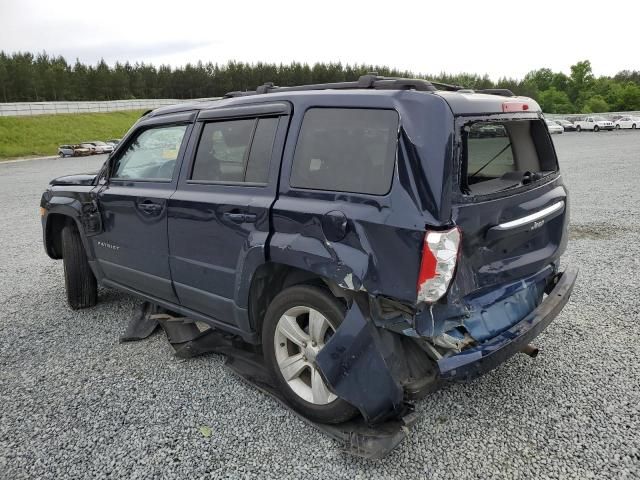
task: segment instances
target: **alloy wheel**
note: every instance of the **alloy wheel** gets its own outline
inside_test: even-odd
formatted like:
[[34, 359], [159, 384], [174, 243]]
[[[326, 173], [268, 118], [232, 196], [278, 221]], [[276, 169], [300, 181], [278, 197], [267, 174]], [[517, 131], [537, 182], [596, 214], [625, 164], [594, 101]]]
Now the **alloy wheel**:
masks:
[[315, 309], [305, 306], [298, 306], [288, 309], [280, 318], [275, 329], [274, 342], [276, 361], [282, 375], [293, 392], [307, 402], [317, 405], [326, 405], [336, 400], [337, 396], [329, 390], [316, 366], [315, 361], [317, 355], [335, 331], [325, 316]]

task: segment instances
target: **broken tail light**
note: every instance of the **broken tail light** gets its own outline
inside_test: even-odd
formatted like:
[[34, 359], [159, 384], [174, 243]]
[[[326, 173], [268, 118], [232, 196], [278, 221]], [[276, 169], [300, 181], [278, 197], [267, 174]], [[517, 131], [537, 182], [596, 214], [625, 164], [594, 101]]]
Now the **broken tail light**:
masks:
[[461, 239], [461, 231], [455, 227], [445, 231], [427, 231], [425, 235], [417, 287], [417, 301], [430, 303], [437, 302], [447, 291], [455, 271]]

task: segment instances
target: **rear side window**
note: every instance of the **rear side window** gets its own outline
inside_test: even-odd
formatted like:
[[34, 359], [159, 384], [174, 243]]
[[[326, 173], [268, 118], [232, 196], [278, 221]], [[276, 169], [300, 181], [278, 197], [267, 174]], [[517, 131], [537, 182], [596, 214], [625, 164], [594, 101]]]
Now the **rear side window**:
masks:
[[464, 154], [463, 162], [462, 189], [464, 193], [477, 195], [493, 193], [536, 181], [557, 170], [557, 161], [552, 142], [542, 120], [511, 120], [509, 121], [477, 121], [465, 125], [463, 130]]
[[267, 183], [269, 167], [278, 121], [278, 117], [273, 118], [247, 119], [212, 122], [204, 125], [198, 146], [192, 173], [191, 180], [207, 182], [232, 183]]
[[382, 195], [388, 192], [391, 185], [395, 163], [398, 133], [398, 114], [392, 110], [315, 108], [307, 111], [304, 117], [295, 153], [290, 181], [291, 186], [299, 188], [349, 192]]

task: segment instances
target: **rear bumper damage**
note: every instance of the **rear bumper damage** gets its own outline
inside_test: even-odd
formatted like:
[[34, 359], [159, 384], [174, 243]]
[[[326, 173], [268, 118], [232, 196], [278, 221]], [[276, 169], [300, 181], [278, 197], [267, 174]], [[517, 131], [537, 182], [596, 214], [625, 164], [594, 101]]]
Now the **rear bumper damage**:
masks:
[[[369, 305], [356, 299], [348, 311], [342, 324], [317, 357], [316, 362], [326, 381], [336, 394], [358, 408], [367, 422], [371, 424], [402, 415], [406, 410], [405, 400], [407, 373], [409, 378], [416, 373], [400, 365], [406, 353], [393, 338], [402, 337], [376, 325], [370, 320]], [[543, 289], [548, 294], [545, 298], [521, 317], [519, 321], [500, 333], [458, 353], [438, 359], [433, 381], [468, 381], [496, 367], [516, 353], [524, 350], [531, 340], [544, 330], [559, 313], [568, 301], [577, 277], [577, 269], [568, 269], [563, 272], [546, 278], [539, 293], [541, 300]], [[414, 331], [405, 330], [404, 335], [418, 339], [423, 336]], [[539, 284], [539, 275], [531, 279], [529, 291]], [[515, 296], [516, 301], [528, 303], [530, 299]], [[425, 356], [425, 363], [430, 362]]]
[[569, 269], [552, 278], [555, 285], [540, 305], [519, 322], [501, 334], [475, 347], [467, 349], [455, 355], [438, 360], [439, 377], [444, 380], [467, 381], [477, 377], [496, 367], [512, 356], [525, 348], [537, 335], [543, 331], [560, 312], [568, 301], [573, 289], [578, 273], [577, 269]]

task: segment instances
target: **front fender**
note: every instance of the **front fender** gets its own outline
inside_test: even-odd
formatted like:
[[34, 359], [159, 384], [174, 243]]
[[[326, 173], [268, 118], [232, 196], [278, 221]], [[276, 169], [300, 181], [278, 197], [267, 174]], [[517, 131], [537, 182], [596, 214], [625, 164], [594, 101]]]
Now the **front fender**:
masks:
[[82, 242], [90, 262], [95, 259], [95, 253], [93, 247], [89, 241], [86, 234], [87, 216], [87, 209], [86, 205], [93, 205], [89, 198], [88, 194], [77, 195], [73, 194], [57, 195], [49, 191], [42, 196], [41, 205], [46, 213], [42, 216], [43, 238], [46, 253], [52, 258], [56, 259], [61, 257], [55, 254], [52, 248], [53, 242], [53, 237], [56, 233], [55, 228], [61, 228], [63, 225], [54, 225], [55, 218], [63, 217], [73, 222], [79, 231]]

